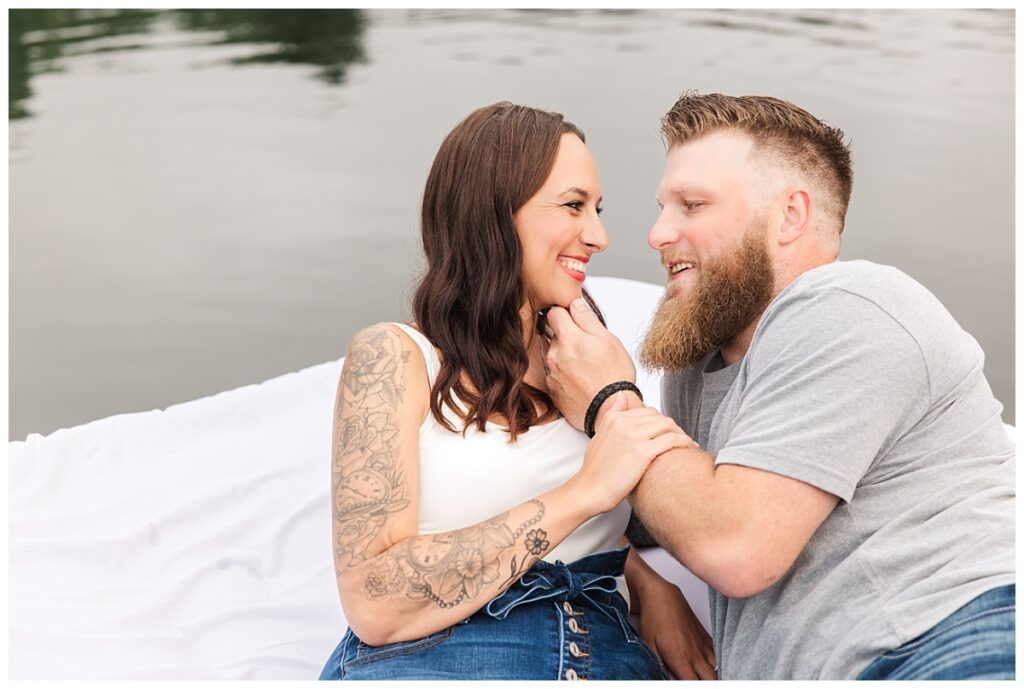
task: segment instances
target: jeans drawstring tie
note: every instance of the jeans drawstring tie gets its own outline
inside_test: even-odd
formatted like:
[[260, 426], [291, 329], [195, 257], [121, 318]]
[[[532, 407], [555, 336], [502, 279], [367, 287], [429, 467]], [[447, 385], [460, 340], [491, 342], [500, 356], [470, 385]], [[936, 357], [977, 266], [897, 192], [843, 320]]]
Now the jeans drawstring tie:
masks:
[[551, 563], [540, 561], [504, 592], [490, 601], [483, 609], [487, 614], [499, 620], [504, 619], [517, 606], [544, 600], [561, 601], [571, 601], [575, 599], [583, 599], [612, 619], [619, 620], [614, 614], [592, 598], [590, 592], [614, 593], [618, 587], [617, 577], [622, 575], [630, 546], [625, 546], [618, 549], [590, 555], [568, 564], [558, 561]]

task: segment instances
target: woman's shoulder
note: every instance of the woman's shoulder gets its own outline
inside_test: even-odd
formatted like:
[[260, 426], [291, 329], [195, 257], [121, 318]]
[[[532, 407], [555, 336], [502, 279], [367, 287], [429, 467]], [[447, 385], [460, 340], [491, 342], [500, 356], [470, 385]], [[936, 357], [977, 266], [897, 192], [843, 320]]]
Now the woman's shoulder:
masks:
[[381, 322], [361, 328], [350, 340], [343, 367], [349, 374], [369, 380], [389, 380], [403, 388], [408, 384], [416, 385], [427, 379], [427, 365], [420, 346], [407, 331], [395, 323]]
[[406, 328], [410, 328], [415, 329], [414, 324], [401, 324], [394, 322], [380, 322], [363, 327], [357, 331], [350, 341], [350, 346], [355, 343], [367, 340], [376, 340], [393, 335], [403, 338], [411, 342], [411, 339], [407, 332]]
[[346, 363], [350, 359], [354, 359], [353, 363], [360, 362], [377, 365], [382, 365], [388, 362], [418, 364], [421, 368], [425, 365], [420, 346], [406, 330], [398, 324], [389, 322], [381, 322], [361, 328], [350, 340], [346, 356]]

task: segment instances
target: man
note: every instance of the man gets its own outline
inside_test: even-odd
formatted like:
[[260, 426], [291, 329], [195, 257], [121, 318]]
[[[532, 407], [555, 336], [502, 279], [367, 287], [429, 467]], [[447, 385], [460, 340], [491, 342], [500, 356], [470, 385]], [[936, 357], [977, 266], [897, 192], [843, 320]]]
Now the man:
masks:
[[[1014, 452], [983, 371], [983, 352], [929, 291], [898, 270], [863, 261], [837, 261], [852, 184], [850, 156], [842, 134], [792, 104], [775, 98], [684, 94], [662, 121], [668, 152], [657, 199], [661, 212], [647, 239], [669, 274], [666, 292], [639, 354], [642, 364], [664, 370], [663, 407], [703, 448], [671, 451], [656, 458], [633, 493], [634, 511], [661, 545], [710, 585], [712, 630], [721, 679], [893, 679], [1012, 678], [1014, 670]], [[579, 299], [568, 310], [552, 309], [547, 320], [555, 335], [547, 354], [551, 394], [570, 422], [581, 429], [588, 404], [605, 384], [636, 378], [630, 357]], [[601, 404], [595, 428], [620, 411], [622, 399]], [[633, 393], [625, 393], [633, 407], [643, 404]]]

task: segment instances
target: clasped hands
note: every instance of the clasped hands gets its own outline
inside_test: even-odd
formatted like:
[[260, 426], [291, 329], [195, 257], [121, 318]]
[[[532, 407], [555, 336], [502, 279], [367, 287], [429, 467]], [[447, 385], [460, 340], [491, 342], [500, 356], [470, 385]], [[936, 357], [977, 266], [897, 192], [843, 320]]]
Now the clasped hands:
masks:
[[[619, 340], [607, 330], [583, 299], [576, 299], [569, 308], [553, 307], [545, 315], [551, 341], [543, 341], [548, 392], [566, 420], [577, 429], [583, 430], [585, 413], [592, 399], [608, 383], [625, 380], [636, 382], [636, 369], [631, 357]], [[697, 444], [672, 420], [651, 407], [645, 407], [634, 393], [624, 391], [609, 397], [599, 410], [595, 425], [597, 433], [588, 448], [581, 471], [595, 476], [594, 490], [601, 493], [605, 508], [610, 509], [627, 496], [640, 481], [649, 465], [658, 455], [672, 448], [698, 448]], [[656, 576], [659, 588], [653, 595], [655, 599], [641, 605], [641, 635], [668, 668], [680, 679], [715, 679], [715, 657], [711, 640], [676, 586]]]

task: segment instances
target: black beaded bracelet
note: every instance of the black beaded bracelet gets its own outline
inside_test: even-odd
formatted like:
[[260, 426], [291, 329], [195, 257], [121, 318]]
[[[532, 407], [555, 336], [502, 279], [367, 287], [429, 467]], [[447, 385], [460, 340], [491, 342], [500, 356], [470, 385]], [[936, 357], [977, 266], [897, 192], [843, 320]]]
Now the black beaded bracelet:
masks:
[[617, 392], [625, 390], [631, 390], [643, 401], [642, 393], [638, 387], [632, 382], [626, 380], [611, 383], [602, 388], [594, 397], [587, 410], [584, 421], [584, 431], [588, 437], [593, 438], [595, 434], [594, 426], [599, 409], [608, 397]]

